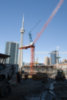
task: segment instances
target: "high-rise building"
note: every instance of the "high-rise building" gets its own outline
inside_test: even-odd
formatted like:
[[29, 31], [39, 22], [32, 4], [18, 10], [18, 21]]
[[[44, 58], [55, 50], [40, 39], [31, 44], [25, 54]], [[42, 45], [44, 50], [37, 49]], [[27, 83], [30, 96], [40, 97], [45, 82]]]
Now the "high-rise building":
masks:
[[53, 65], [54, 64], [58, 64], [59, 62], [59, 53], [56, 49], [54, 52], [53, 50], [50, 54], [51, 58], [50, 56], [51, 60], [51, 64]]
[[49, 57], [45, 57], [45, 63], [44, 64], [46, 65], [50, 65], [50, 58]]
[[14, 42], [8, 42], [7, 41], [6, 46], [5, 54], [10, 55], [10, 59], [9, 57], [6, 61], [7, 64], [18, 64], [18, 52], [19, 44]]

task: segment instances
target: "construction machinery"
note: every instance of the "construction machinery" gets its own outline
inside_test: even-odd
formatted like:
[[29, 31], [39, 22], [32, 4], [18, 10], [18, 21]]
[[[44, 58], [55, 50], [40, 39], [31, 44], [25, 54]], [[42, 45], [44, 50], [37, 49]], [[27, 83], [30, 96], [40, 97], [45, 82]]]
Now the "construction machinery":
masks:
[[[31, 61], [30, 63], [31, 71], [34, 64], [34, 60], [35, 54], [34, 56], [35, 52], [34, 54], [35, 48], [35, 44], [42, 34], [47, 27], [48, 25], [51, 21], [61, 6], [64, 0], [60, 0], [57, 6], [53, 11], [51, 15], [48, 19], [47, 22], [46, 22], [41, 30], [37, 35], [33, 42], [26, 46], [21, 47], [18, 49], [26, 49], [30, 48], [31, 50]], [[31, 39], [31, 38], [30, 37], [30, 39]]]

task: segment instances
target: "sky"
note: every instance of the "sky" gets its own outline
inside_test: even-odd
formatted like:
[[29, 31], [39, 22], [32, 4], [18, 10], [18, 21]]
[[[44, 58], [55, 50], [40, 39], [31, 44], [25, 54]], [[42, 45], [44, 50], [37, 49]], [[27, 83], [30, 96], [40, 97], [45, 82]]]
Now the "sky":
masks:
[[[24, 25], [25, 31], [23, 39], [23, 45], [28, 45], [30, 43], [29, 38], [29, 32], [31, 31], [33, 41], [36, 37], [37, 33], [41, 30], [43, 26], [46, 22], [54, 9], [58, 3], [60, 1], [58, 0], [0, 0], [0, 53], [5, 53], [5, 48], [7, 40], [8, 41], [13, 41], [19, 43], [20, 43], [20, 31], [22, 24], [22, 19], [24, 14]], [[64, 2], [60, 9], [59, 10], [50, 23], [39, 39], [35, 44], [35, 61], [37, 58], [39, 62], [43, 62], [44, 64], [44, 60], [45, 56], [50, 56], [50, 52], [58, 48], [59, 48], [60, 55], [61, 59], [67, 58], [67, 26], [67, 0], [64, 0]], [[26, 62], [30, 62], [30, 49], [28, 50], [23, 50], [23, 61]], [[38, 23], [40, 24], [37, 24]]]

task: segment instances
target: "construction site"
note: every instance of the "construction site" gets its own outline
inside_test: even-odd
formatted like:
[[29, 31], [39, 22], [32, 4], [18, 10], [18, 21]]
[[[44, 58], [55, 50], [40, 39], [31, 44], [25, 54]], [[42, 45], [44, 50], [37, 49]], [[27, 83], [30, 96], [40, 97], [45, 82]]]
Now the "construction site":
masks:
[[[36, 43], [39, 39], [55, 15], [56, 14], [63, 3], [64, 0], [60, 0], [56, 7], [51, 14], [51, 15], [46, 22], [39, 33], [37, 33], [37, 35], [35, 39], [33, 41], [32, 36], [32, 35], [30, 31], [29, 36], [30, 44], [24, 46], [23, 43], [23, 35], [25, 31], [24, 26], [24, 17], [23, 17], [21, 30], [19, 31], [21, 32], [20, 47], [18, 48], [19, 50], [19, 64], [7, 64], [5, 63], [6, 59], [10, 58], [12, 56], [4, 54], [0, 54], [0, 100], [67, 100], [67, 67], [65, 70], [61, 68], [57, 68], [59, 67], [57, 66], [61, 66], [61, 63], [60, 65], [57, 63], [58, 64], [48, 66], [46, 65], [41, 64], [39, 65], [36, 63], [35, 65], [35, 45]], [[31, 52], [29, 65], [23, 65], [23, 50], [29, 50], [27, 49], [31, 49]]]
[[27, 71], [21, 71], [23, 72], [14, 71], [16, 70], [14, 65], [13, 68], [15, 69], [12, 69], [12, 66], [9, 66], [9, 68], [10, 68], [8, 72], [4, 71], [8, 69], [7, 65], [3, 64], [0, 64], [0, 68], [1, 66], [6, 68], [4, 69], [3, 67], [3, 71], [1, 68], [0, 77], [0, 100], [16, 100], [14, 99], [19, 100], [17, 99], [22, 100], [67, 100], [67, 79], [64, 72], [62, 71], [64, 70], [58, 70], [52, 67], [52, 66], [49, 68], [45, 67], [47, 66], [41, 66], [39, 69], [38, 71], [37, 68], [32, 68], [32, 71], [33, 69], [35, 73], [31, 73], [27, 70], [30, 70], [30, 67], [27, 67], [25, 70]]

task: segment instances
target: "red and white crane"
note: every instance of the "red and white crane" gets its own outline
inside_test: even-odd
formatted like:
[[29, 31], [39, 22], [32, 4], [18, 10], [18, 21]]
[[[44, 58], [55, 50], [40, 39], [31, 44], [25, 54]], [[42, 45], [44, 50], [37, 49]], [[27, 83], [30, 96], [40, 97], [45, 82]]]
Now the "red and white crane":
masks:
[[60, 0], [58, 4], [54, 10], [53, 11], [51, 15], [47, 21], [44, 25], [40, 32], [39, 32], [34, 40], [30, 45], [21, 47], [18, 49], [26, 49], [30, 48], [31, 50], [31, 60], [30, 64], [31, 70], [32, 68], [34, 63], [34, 59], [35, 55], [34, 54], [35, 48], [35, 44], [42, 34], [47, 27], [48, 25], [51, 21], [61, 6], [64, 0]]

